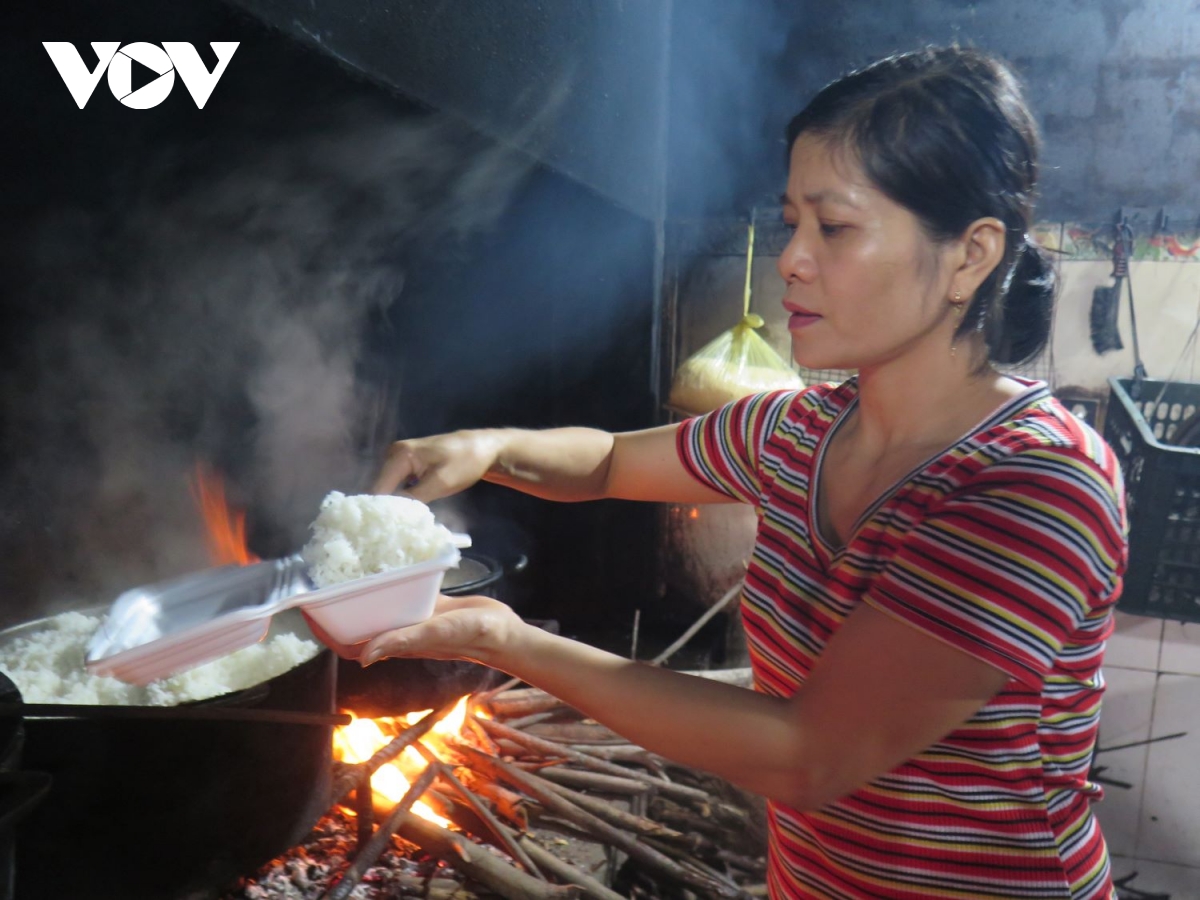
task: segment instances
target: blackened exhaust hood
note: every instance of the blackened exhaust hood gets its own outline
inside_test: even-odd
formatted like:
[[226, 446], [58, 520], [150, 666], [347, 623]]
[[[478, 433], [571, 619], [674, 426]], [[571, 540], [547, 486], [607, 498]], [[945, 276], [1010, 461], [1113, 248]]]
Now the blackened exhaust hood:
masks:
[[291, 0], [231, 0], [257, 18], [365, 76], [419, 102], [460, 117], [486, 135], [521, 150], [644, 219], [661, 221], [664, 210], [668, 71], [671, 0], [571, 0], [459, 2], [420, 0], [344, 0], [335, 4], [313, 4]]

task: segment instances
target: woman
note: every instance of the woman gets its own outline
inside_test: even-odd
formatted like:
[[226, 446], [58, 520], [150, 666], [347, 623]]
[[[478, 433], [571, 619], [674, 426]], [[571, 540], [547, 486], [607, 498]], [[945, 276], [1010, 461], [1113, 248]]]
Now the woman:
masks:
[[1103, 686], [1099, 665], [1125, 560], [1123, 491], [1110, 448], [1049, 395], [1045, 384], [1001, 375], [992, 365], [1031, 359], [1047, 342], [1054, 290], [1054, 271], [1027, 235], [1036, 176], [1037, 131], [1010, 69], [980, 51], [938, 48], [889, 58], [826, 86], [792, 122], [784, 218], [794, 233], [779, 260], [795, 358], [803, 367], [858, 370], [847, 383], [753, 396], [679, 425], [617, 435], [586, 429], [467, 431], [394, 444], [375, 488], [382, 493], [413, 483], [412, 495], [430, 501], [485, 479], [558, 501], [618, 498], [687, 503], [738, 501], [756, 505], [761, 520], [742, 598], [757, 691], [748, 691], [638, 664], [525, 625], [502, 604], [483, 598], [443, 598], [428, 622], [378, 636], [363, 649], [364, 665], [386, 656], [467, 657], [520, 676], [647, 748], [759, 792], [771, 800], [769, 882], [772, 897], [1096, 898], [1113, 896], [1106, 847], [1089, 807], [1100, 791], [1086, 780]]

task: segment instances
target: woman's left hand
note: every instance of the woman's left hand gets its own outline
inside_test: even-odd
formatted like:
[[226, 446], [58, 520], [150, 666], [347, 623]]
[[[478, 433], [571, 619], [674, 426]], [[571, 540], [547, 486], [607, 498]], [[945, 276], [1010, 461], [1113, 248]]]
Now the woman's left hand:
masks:
[[439, 594], [432, 617], [423, 622], [380, 634], [367, 643], [358, 657], [364, 666], [386, 657], [416, 657], [438, 659], [468, 659], [493, 666], [497, 658], [525, 626], [521, 619], [505, 604], [491, 598], [480, 596], [453, 597]]

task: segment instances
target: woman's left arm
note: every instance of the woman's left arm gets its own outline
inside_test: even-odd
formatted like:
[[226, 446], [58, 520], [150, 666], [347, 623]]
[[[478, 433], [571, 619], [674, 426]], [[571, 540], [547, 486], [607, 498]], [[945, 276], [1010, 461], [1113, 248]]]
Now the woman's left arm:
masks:
[[1009, 681], [1008, 674], [864, 603], [846, 619], [802, 689], [787, 700], [631, 661], [525, 624], [502, 605], [486, 598], [441, 598], [436, 615], [425, 623], [378, 636], [363, 651], [364, 662], [387, 656], [468, 657], [505, 671], [556, 696], [634, 742], [681, 763], [717, 774], [743, 787], [803, 810], [821, 807], [921, 752], [968, 719]]

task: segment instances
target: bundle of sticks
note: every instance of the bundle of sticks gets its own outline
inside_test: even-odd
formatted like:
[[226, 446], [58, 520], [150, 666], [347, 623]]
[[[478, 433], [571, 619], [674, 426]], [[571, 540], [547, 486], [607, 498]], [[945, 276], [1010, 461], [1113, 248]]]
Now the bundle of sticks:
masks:
[[[427, 733], [451, 706], [436, 710], [402, 732], [364, 764], [343, 767], [335, 780], [334, 802], [355, 806], [359, 841], [351, 862], [330, 875], [321, 900], [348, 900], [354, 892], [385, 852], [415, 848], [447, 864], [423, 895], [450, 898], [497, 896], [517, 900], [552, 898], [744, 898], [765, 896], [765, 832], [761, 804], [719, 779], [675, 765], [627, 741], [544, 692], [529, 688], [508, 688], [473, 696], [462, 735], [433, 742]], [[402, 800], [376, 819], [369, 775], [411, 745], [428, 763]], [[411, 813], [417, 799], [423, 799], [453, 823], [453, 831]], [[569, 857], [582, 846], [601, 851], [591, 865]]]

